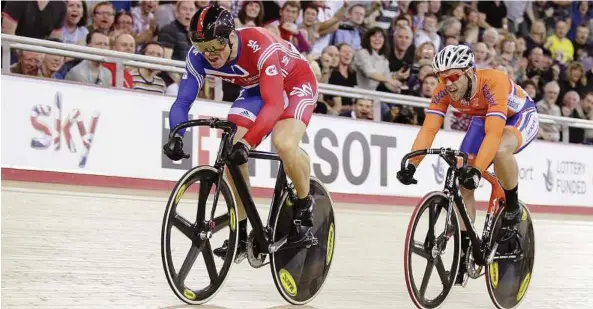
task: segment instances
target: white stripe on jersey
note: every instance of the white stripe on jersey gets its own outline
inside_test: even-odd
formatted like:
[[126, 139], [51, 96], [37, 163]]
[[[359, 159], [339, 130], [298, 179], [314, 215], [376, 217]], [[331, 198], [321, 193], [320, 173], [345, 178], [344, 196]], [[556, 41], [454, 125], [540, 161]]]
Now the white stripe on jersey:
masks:
[[267, 48], [262, 53], [259, 59], [257, 64], [257, 68], [260, 70], [265, 62], [272, 54], [278, 50], [282, 50], [284, 52], [289, 56], [296, 59], [300, 59], [304, 60], [301, 55], [283, 46], [279, 43], [273, 43]]

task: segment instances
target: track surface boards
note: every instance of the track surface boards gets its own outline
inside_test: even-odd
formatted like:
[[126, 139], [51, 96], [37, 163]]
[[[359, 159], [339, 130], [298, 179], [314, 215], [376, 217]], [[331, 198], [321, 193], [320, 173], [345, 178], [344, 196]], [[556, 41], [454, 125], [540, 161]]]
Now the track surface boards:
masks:
[[[2, 184], [2, 308], [197, 308], [185, 305], [175, 297], [166, 282], [160, 256], [160, 230], [166, 196], [162, 194], [140, 195], [124, 191], [107, 193], [83, 187], [58, 187], [50, 185], [8, 184]], [[326, 283], [320, 294], [308, 305], [299, 308], [414, 308], [406, 291], [403, 270], [403, 244], [411, 208], [337, 204], [336, 209], [336, 245], [333, 265]], [[536, 232], [536, 263], [531, 285], [520, 308], [582, 308], [592, 299], [590, 292], [593, 287], [593, 268], [585, 261], [593, 256], [593, 243], [588, 239], [593, 233], [593, 217], [570, 218], [556, 215], [533, 214]], [[203, 308], [297, 308], [286, 303], [277, 292], [268, 265], [261, 269], [253, 269], [245, 262], [232, 268], [230, 276], [221, 292]], [[484, 277], [470, 281], [465, 289], [455, 287], [443, 308], [494, 308], [487, 294]], [[263, 220], [267, 215], [267, 201], [257, 200]], [[481, 230], [483, 213], [478, 212], [477, 227]]]

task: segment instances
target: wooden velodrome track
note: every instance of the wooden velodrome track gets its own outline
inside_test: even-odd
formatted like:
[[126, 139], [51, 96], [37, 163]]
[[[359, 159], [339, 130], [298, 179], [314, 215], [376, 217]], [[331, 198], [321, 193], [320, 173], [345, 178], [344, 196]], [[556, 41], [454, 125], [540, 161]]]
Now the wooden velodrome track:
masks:
[[[160, 256], [160, 236], [162, 217], [168, 193], [124, 190], [4, 181], [2, 185], [2, 292], [1, 307], [7, 308], [189, 308], [174, 296], [165, 279]], [[389, 207], [348, 204], [336, 204], [336, 244], [333, 265], [326, 283], [321, 292], [312, 302], [302, 308], [413, 308], [405, 286], [403, 263], [403, 248], [411, 207]], [[532, 282], [521, 308], [585, 308], [592, 301], [593, 268], [587, 260], [593, 258], [593, 217], [552, 215], [534, 213], [537, 244], [535, 267]], [[299, 308], [287, 304], [277, 292], [268, 266], [254, 270], [245, 262], [233, 267], [229, 278], [220, 293], [202, 308]], [[468, 282], [467, 288], [455, 288], [442, 308], [494, 308], [487, 293], [484, 277]], [[268, 200], [257, 200], [262, 217], [266, 219]], [[476, 226], [481, 232], [483, 216], [479, 211]]]

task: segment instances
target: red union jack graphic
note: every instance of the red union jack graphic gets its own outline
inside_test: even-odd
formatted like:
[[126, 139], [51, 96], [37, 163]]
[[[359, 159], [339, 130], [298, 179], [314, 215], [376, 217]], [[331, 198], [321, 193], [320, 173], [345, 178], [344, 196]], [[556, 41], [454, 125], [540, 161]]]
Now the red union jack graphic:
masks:
[[[58, 152], [61, 148], [62, 134], [70, 152], [74, 153], [79, 152], [81, 156], [78, 164], [81, 168], [85, 167], [90, 151], [100, 115], [97, 111], [93, 112], [90, 123], [90, 127], [85, 126], [82, 114], [79, 109], [73, 109], [63, 121], [62, 118], [63, 106], [62, 101], [62, 94], [58, 92], [55, 98], [55, 106], [41, 104], [35, 105], [32, 109], [30, 120], [34, 129], [42, 133], [42, 135], [31, 139], [31, 147], [35, 149], [46, 149], [53, 145], [53, 149]], [[76, 124], [84, 149], [77, 151], [71, 130], [71, 127]], [[53, 120], [51, 124], [46, 121], [47, 116]]]

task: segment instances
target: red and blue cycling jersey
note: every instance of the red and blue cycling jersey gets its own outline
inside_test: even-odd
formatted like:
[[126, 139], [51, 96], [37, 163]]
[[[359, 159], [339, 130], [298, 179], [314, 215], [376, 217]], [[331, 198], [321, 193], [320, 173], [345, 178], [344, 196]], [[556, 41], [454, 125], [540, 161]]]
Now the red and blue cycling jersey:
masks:
[[[169, 123], [171, 128], [182, 122], [187, 121], [189, 110], [204, 83], [204, 76], [209, 75], [214, 76], [243, 87], [242, 93], [249, 93], [258, 100], [247, 100], [249, 106], [244, 106], [245, 96], [240, 96], [230, 110], [229, 119], [234, 122], [249, 129], [244, 138], [250, 145], [257, 145], [271, 130], [277, 121], [284, 118], [297, 118], [307, 124], [317, 99], [317, 87], [316, 80], [307, 61], [292, 44], [286, 41], [264, 28], [252, 27], [237, 30], [238, 38], [237, 57], [219, 69], [213, 68], [205, 58], [193, 46], [186, 56], [186, 71], [181, 80], [177, 97], [171, 108], [169, 115]], [[241, 116], [249, 117], [244, 120], [233, 121]], [[244, 104], [239, 107], [238, 102]]]

